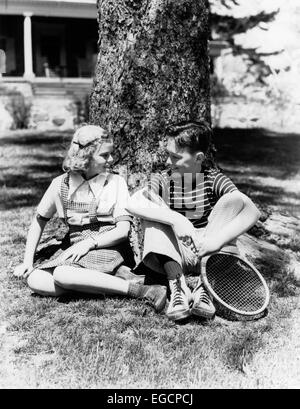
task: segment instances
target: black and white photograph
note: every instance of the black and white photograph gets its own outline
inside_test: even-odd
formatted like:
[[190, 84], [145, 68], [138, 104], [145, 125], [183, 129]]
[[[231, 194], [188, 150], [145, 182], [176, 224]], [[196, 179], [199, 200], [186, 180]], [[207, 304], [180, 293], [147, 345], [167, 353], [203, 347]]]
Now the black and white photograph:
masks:
[[0, 0], [0, 389], [98, 389], [100, 404], [133, 407], [164, 405], [200, 407], [200, 390], [300, 389], [300, 2], [291, 0]]

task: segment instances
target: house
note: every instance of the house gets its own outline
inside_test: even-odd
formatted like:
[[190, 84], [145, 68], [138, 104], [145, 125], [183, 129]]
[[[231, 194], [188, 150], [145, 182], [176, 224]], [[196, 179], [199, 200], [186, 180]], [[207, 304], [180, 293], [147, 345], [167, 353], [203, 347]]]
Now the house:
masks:
[[[91, 89], [94, 70], [97, 58], [97, 48], [98, 32], [96, 0], [0, 0], [0, 75], [0, 82], [12, 93], [22, 93], [32, 105], [29, 127], [44, 129], [58, 128], [63, 129], [72, 128], [78, 116], [78, 106], [82, 106]], [[0, 112], [1, 120], [0, 129], [6, 129], [12, 126], [13, 120], [6, 111], [4, 122], [4, 108], [7, 103], [7, 97], [1, 94], [0, 86]], [[213, 65], [220, 75], [221, 59], [217, 59], [221, 52], [223, 45], [221, 41], [211, 45], [211, 57], [217, 62]]]
[[11, 103], [6, 95], [15, 95], [22, 94], [31, 105], [30, 128], [49, 129], [55, 128], [66, 129], [72, 128], [78, 116], [78, 110], [84, 110], [84, 101], [90, 92], [92, 84], [92, 79], [97, 57], [97, 50], [98, 30], [96, 0], [0, 0], [0, 27], [1, 71], [2, 97], [0, 91], [0, 112], [1, 120], [0, 129], [6, 129], [13, 126], [13, 120], [4, 109]]
[[14, 77], [22, 77], [29, 81], [35, 78], [88, 78], [92, 76], [97, 54], [97, 42], [98, 34], [96, 16], [97, 18], [96, 0], [0, 0], [0, 48], [6, 52], [6, 71], [5, 76]]

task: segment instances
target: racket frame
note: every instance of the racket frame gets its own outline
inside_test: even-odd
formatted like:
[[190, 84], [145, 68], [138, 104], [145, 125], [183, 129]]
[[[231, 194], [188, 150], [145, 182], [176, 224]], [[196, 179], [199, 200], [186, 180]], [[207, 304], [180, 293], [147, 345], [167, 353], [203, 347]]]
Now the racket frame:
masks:
[[[212, 297], [220, 304], [224, 307], [231, 311], [240, 315], [247, 316], [252, 316], [257, 315], [263, 312], [267, 307], [269, 303], [270, 299], [270, 293], [269, 289], [265, 280], [259, 271], [254, 267], [252, 263], [238, 255], [236, 252], [224, 251], [218, 251], [202, 258], [201, 261], [201, 276], [203, 284]], [[260, 280], [264, 288], [266, 294], [266, 298], [264, 303], [262, 307], [255, 311], [245, 311], [237, 309], [231, 306], [222, 300], [215, 292], [209, 283], [207, 278], [206, 271], [206, 264], [210, 257], [215, 254], [221, 254], [234, 256], [238, 259], [243, 263], [245, 263], [256, 273]]]

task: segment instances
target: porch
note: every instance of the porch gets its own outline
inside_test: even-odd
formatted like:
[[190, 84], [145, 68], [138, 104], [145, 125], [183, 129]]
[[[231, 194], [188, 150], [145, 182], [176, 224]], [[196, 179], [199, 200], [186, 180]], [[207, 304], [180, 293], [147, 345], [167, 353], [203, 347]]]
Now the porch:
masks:
[[6, 53], [6, 64], [3, 77], [22, 77], [32, 82], [35, 78], [90, 78], [93, 74], [97, 56], [97, 44], [98, 34], [96, 4], [95, 0], [76, 1], [32, 0], [0, 0], [0, 48]]
[[38, 17], [26, 15], [24, 19], [20, 16], [0, 16], [0, 48], [4, 50], [6, 54], [6, 65], [3, 77], [21, 77], [32, 81], [35, 77], [48, 78], [88, 78], [92, 77], [97, 57], [97, 40], [98, 36], [96, 20], [92, 20], [54, 17], [53, 18], [45, 17]]

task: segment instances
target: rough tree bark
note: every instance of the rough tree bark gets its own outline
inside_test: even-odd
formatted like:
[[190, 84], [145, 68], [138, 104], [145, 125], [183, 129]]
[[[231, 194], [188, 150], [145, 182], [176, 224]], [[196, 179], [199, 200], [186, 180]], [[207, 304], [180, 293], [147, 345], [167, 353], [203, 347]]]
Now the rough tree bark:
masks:
[[[113, 136], [117, 150], [116, 163], [126, 166], [131, 175], [139, 175], [128, 181], [131, 189], [143, 174], [149, 174], [156, 163], [162, 161], [163, 157], [159, 142], [163, 140], [165, 128], [168, 123], [189, 119], [195, 120], [203, 118], [210, 122], [210, 102], [208, 41], [209, 27], [208, 17], [209, 11], [208, 0], [98, 0], [99, 52], [92, 94], [90, 100], [90, 122], [106, 127]], [[298, 261], [293, 254], [289, 254], [275, 245], [268, 242], [268, 238], [261, 239], [252, 235], [244, 235], [240, 241], [240, 247], [243, 254], [257, 261], [266, 271], [270, 271], [270, 263], [275, 266], [272, 270], [274, 276], [279, 266], [284, 265], [286, 271], [293, 271], [300, 282], [300, 270]], [[138, 260], [140, 254], [135, 234], [134, 249]], [[280, 225], [275, 220], [275, 230]]]
[[130, 172], [150, 172], [154, 163], [161, 159], [159, 141], [163, 139], [166, 124], [175, 121], [204, 118], [210, 122], [209, 66], [208, 47], [207, 43], [209, 30], [208, 17], [208, 0], [98, 0], [99, 44], [99, 53], [94, 84], [90, 102], [90, 119], [92, 123], [103, 125], [113, 134], [118, 154], [116, 161], [127, 165]]
[[[164, 138], [165, 129], [167, 124], [188, 119], [195, 120], [203, 118], [210, 122], [210, 99], [208, 43], [209, 25], [208, 21], [209, 7], [208, 0], [98, 0], [99, 52], [92, 94], [90, 100], [90, 122], [104, 126], [113, 135], [116, 148], [115, 162], [127, 180], [130, 189], [135, 189], [158, 164], [165, 161], [161, 142]], [[140, 259], [142, 238], [139, 223], [135, 221], [131, 236], [132, 245], [136, 256], [136, 261]]]

